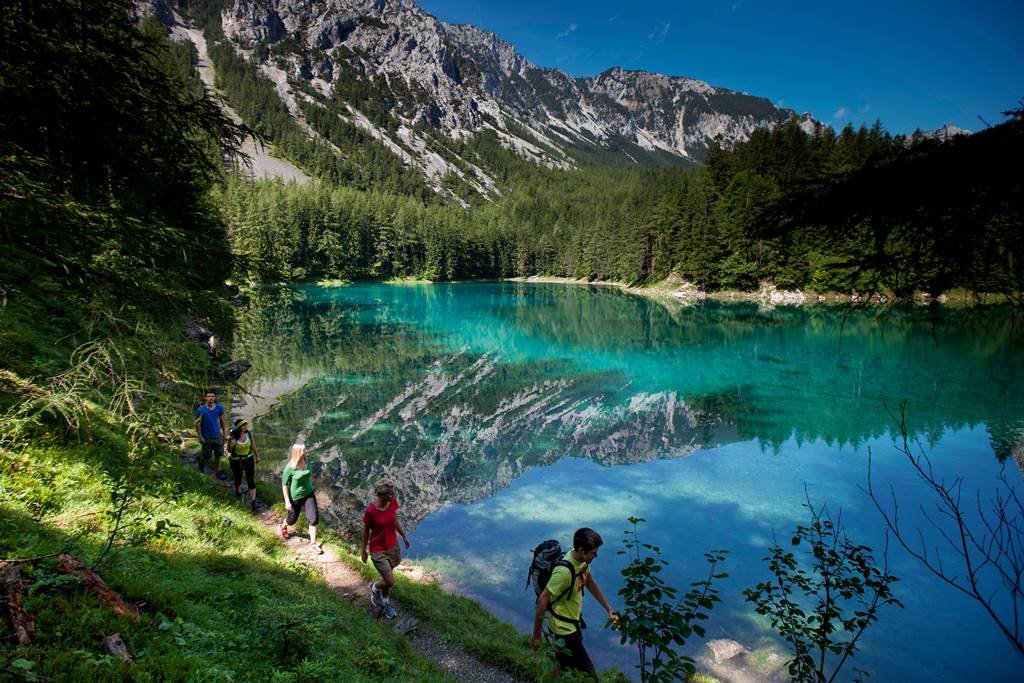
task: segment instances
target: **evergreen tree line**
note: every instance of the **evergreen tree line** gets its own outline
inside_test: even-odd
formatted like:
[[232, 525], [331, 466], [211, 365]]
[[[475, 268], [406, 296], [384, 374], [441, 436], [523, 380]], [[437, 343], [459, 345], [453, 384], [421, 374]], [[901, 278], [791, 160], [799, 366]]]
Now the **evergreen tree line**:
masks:
[[[237, 182], [225, 196], [225, 209], [246, 261], [276, 264], [255, 269], [261, 280], [314, 275], [331, 277], [420, 276], [436, 279], [544, 275], [645, 284], [674, 274], [704, 289], [752, 290], [767, 281], [784, 288], [843, 292], [940, 293], [955, 288], [1010, 294], [1022, 291], [1021, 182], [1002, 170], [1001, 160], [1021, 151], [1022, 122], [1014, 120], [975, 135], [944, 142], [888, 135], [880, 125], [806, 134], [795, 122], [773, 129], [756, 131], [749, 141], [729, 151], [715, 145], [703, 168], [638, 171], [593, 167], [564, 172], [537, 166], [502, 148], [493, 135], [450, 144], [454, 152], [490, 167], [507, 191], [496, 201], [480, 201], [465, 210], [382, 192], [361, 193], [352, 189], [290, 188], [266, 181], [245, 187]], [[260, 244], [275, 245], [261, 257]]]
[[[702, 169], [627, 173], [580, 171], [560, 174], [582, 180], [577, 187], [554, 171], [511, 178], [522, 191], [512, 191], [500, 214], [525, 222], [530, 239], [514, 242], [525, 272], [646, 284], [674, 274], [706, 290], [754, 290], [766, 281], [783, 288], [847, 292], [888, 292], [901, 296], [921, 291], [937, 294], [956, 288], [1017, 295], [1024, 289], [1024, 237], [1021, 229], [1024, 194], [1019, 176], [1004, 171], [1024, 147], [1024, 123], [1017, 118], [994, 128], [947, 142], [890, 135], [880, 125], [845, 128], [837, 134], [827, 127], [810, 136], [794, 121], [771, 130], [759, 130], [732, 151], [714, 145]], [[601, 206], [596, 215], [588, 215], [587, 207]]]
[[[313, 277], [355, 279], [362, 278], [417, 277], [435, 280], [506, 277], [561, 271], [564, 241], [573, 233], [572, 226], [587, 223], [604, 225], [608, 234], [618, 202], [628, 199], [627, 189], [637, 189], [639, 176], [601, 196], [595, 196], [593, 183], [579, 182], [590, 178], [610, 178], [617, 174], [604, 170], [589, 175], [563, 176], [565, 192], [577, 198], [577, 202], [546, 202], [544, 197], [530, 197], [530, 188], [521, 188], [498, 203], [483, 203], [469, 209], [376, 191], [366, 191], [320, 183], [305, 185], [266, 180], [230, 179], [221, 195], [223, 214], [228, 223], [234, 250], [236, 274], [266, 282], [295, 280]], [[613, 266], [618, 263], [613, 243], [607, 240], [596, 243]], [[580, 267], [592, 267], [596, 254], [581, 248]], [[596, 274], [597, 278], [614, 279], [630, 267], [624, 262], [619, 269]]]
[[501, 248], [502, 241], [472, 223], [463, 209], [439, 204], [424, 205], [420, 200], [385, 192], [365, 191], [319, 183], [304, 186], [271, 181], [251, 181], [235, 177], [228, 182], [220, 197], [234, 248], [236, 274], [265, 282], [300, 280], [311, 277], [352, 279], [359, 278], [422, 277], [435, 280], [487, 277], [506, 271], [511, 273], [511, 267], [497, 262], [507, 250]]

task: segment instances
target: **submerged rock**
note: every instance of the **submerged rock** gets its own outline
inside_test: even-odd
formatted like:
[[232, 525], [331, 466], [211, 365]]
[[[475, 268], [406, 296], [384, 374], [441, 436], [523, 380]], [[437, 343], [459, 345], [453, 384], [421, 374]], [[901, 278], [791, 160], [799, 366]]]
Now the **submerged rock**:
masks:
[[716, 663], [720, 663], [730, 659], [743, 652], [745, 648], [741, 644], [736, 641], [728, 639], [718, 639], [707, 642], [707, 647]]
[[786, 674], [786, 657], [773, 645], [754, 650], [750, 650], [737, 641], [729, 639], [714, 639], [705, 644], [706, 652], [697, 657], [698, 667], [724, 683], [778, 683], [789, 680]]

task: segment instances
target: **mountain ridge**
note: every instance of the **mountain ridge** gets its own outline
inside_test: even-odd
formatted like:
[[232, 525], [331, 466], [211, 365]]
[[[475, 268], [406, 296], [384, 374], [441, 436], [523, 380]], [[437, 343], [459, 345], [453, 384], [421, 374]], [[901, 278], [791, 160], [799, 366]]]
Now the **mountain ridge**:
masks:
[[[672, 76], [614, 65], [590, 77], [574, 77], [556, 68], [538, 66], [495, 32], [470, 24], [442, 22], [411, 0], [228, 0], [219, 22], [233, 49], [251, 61], [272, 81], [294, 117], [302, 123], [302, 106], [325, 107], [341, 119], [370, 133], [409, 165], [417, 166], [436, 191], [448, 175], [457, 176], [479, 194], [494, 195], [500, 184], [486, 168], [467, 168], [472, 159], [448, 158], [431, 139], [440, 133], [459, 142], [484, 132], [496, 136], [501, 145], [534, 162], [552, 167], [571, 168], [588, 158], [625, 166], [699, 165], [716, 140], [726, 148], [746, 140], [757, 128], [771, 128], [796, 117], [808, 133], [820, 126], [809, 116], [775, 106], [770, 100], [711, 85], [691, 76]], [[367, 116], [353, 96], [354, 84], [369, 82], [379, 91], [369, 96], [386, 101], [386, 116]]]

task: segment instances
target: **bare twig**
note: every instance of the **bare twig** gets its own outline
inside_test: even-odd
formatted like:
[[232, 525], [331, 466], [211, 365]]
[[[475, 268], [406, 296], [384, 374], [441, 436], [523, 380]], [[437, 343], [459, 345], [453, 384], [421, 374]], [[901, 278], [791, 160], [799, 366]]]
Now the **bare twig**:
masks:
[[[893, 536], [902, 547], [935, 577], [978, 603], [1019, 655], [1024, 656], [1024, 634], [1022, 628], [1024, 605], [1024, 506], [1019, 495], [1002, 471], [998, 477], [998, 488], [986, 496], [979, 490], [975, 492], [974, 505], [978, 519], [969, 518], [962, 497], [963, 478], [958, 476], [948, 484], [936, 473], [933, 463], [919, 443], [911, 441], [906, 425], [905, 404], [901, 404], [896, 414], [886, 406], [900, 434], [898, 449], [905, 457], [919, 480], [934, 495], [936, 510], [945, 521], [944, 525], [921, 509], [922, 514], [942, 542], [929, 554], [925, 531], [916, 527], [916, 542], [911, 541], [899, 518], [899, 507], [895, 492], [890, 488], [890, 503], [886, 506], [875, 492], [872, 468], [872, 455], [869, 448], [866, 491]], [[942, 548], [957, 560], [955, 569], [944, 564]]]

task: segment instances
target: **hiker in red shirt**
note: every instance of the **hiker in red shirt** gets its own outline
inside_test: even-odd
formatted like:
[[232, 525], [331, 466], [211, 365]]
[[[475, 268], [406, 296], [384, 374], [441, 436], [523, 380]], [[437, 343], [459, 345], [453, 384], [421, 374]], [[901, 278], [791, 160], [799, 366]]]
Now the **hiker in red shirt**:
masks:
[[388, 619], [393, 619], [397, 613], [389, 604], [389, 592], [395, 581], [393, 570], [401, 561], [401, 555], [396, 534], [401, 536], [407, 549], [411, 546], [409, 541], [397, 518], [396, 513], [400, 506], [394, 495], [394, 485], [390, 483], [380, 483], [375, 488], [376, 501], [367, 507], [363, 517], [363, 529], [361, 549], [361, 559], [365, 563], [369, 554], [374, 565], [380, 574], [381, 580], [370, 583], [370, 596], [371, 604]]

